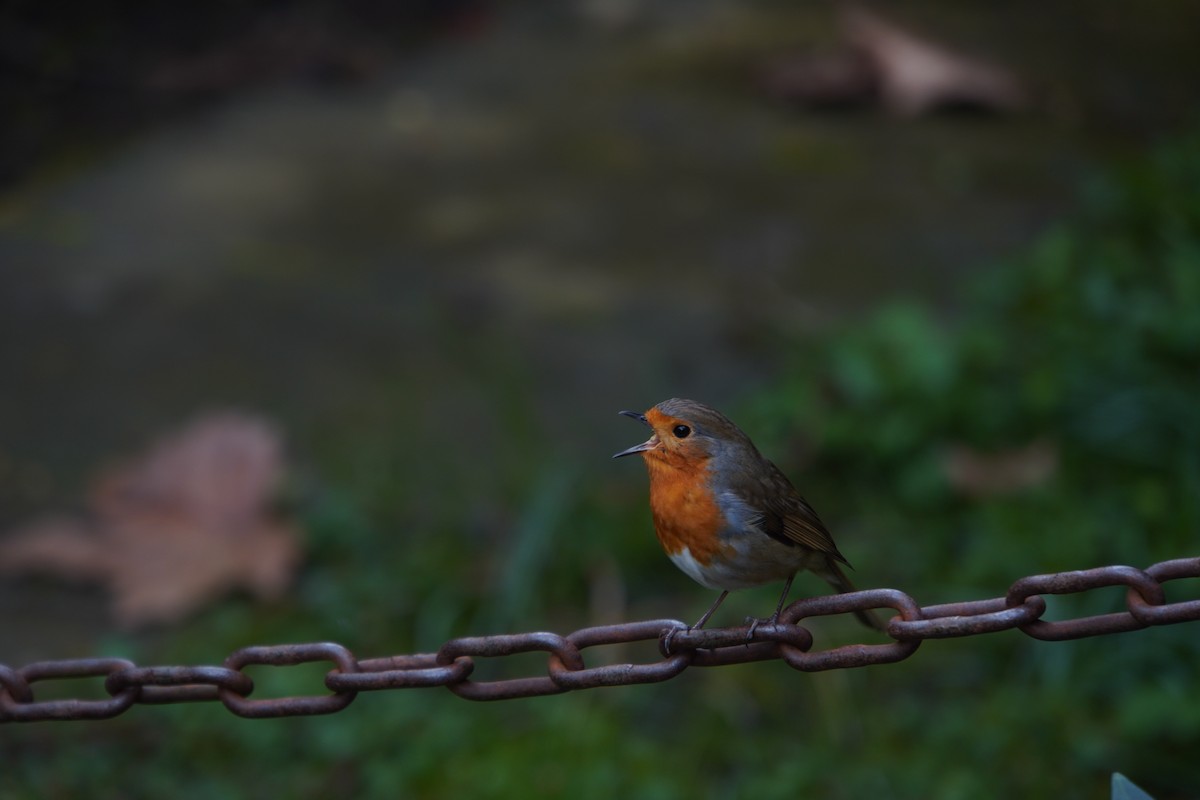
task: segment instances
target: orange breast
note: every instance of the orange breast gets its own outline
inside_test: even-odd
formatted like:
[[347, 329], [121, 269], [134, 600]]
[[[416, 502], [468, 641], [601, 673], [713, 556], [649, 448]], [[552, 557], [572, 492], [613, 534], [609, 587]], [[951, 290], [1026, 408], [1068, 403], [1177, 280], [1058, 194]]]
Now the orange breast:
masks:
[[650, 503], [656, 534], [665, 551], [670, 555], [679, 554], [686, 546], [694, 560], [706, 567], [724, 547], [717, 536], [723, 525], [723, 516], [706, 484], [706, 461], [695, 464], [664, 463], [652, 458], [646, 458], [650, 481]]

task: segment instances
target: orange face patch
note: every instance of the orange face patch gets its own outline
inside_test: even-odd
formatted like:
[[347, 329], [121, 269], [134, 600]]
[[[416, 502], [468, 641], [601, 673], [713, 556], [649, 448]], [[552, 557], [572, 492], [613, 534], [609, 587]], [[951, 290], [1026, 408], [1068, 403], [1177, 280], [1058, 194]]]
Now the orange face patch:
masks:
[[687, 473], [697, 472], [702, 474], [706, 467], [709, 455], [703, 444], [696, 438], [677, 438], [672, 431], [679, 425], [691, 426], [686, 420], [664, 414], [655, 407], [646, 412], [646, 421], [653, 430], [658, 441], [658, 447], [643, 453], [648, 464], [653, 460], [657, 460], [677, 470]]

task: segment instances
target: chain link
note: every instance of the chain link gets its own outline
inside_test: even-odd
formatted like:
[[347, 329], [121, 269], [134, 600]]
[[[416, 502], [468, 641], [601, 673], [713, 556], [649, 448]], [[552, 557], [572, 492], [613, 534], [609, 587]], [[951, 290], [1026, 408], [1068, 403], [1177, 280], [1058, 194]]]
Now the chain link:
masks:
[[[544, 632], [454, 638], [435, 652], [359, 660], [340, 643], [315, 643], [244, 647], [227, 656], [222, 666], [139, 666], [123, 658], [99, 658], [35, 662], [17, 669], [0, 663], [0, 722], [112, 718], [134, 705], [218, 701], [239, 717], [258, 718], [327, 714], [346, 708], [360, 692], [442, 686], [470, 700], [494, 700], [555, 694], [573, 690], [658, 682], [675, 677], [690, 666], [711, 667], [779, 658], [801, 672], [890, 664], [908, 658], [924, 640], [970, 636], [1017, 629], [1039, 640], [1060, 641], [1129, 631], [1157, 625], [1200, 620], [1200, 599], [1167, 603], [1163, 583], [1200, 577], [1200, 557], [1164, 561], [1142, 570], [1122, 565], [1031, 576], [1017, 580], [1002, 597], [920, 607], [907, 593], [893, 589], [877, 589], [797, 600], [786, 607], [777, 624], [693, 630], [678, 620], [662, 619], [583, 628], [566, 635]], [[882, 609], [897, 611], [885, 627], [891, 643], [846, 645], [813, 651], [813, 634], [800, 624], [805, 619]], [[324, 693], [250, 700], [255, 682], [242, 670], [253, 665], [283, 668], [323, 660], [335, 665], [324, 676]], [[1056, 621], [1044, 620], [1046, 594], [1076, 594], [1106, 587], [1126, 587], [1124, 611]], [[498, 658], [535, 651], [547, 652], [546, 674], [486, 681], [471, 680], [477, 658]], [[658, 640], [661, 660], [587, 667], [583, 653], [586, 649]], [[102, 677], [107, 699], [36, 700], [33, 685], [43, 681]], [[670, 653], [662, 643], [673, 630]]]

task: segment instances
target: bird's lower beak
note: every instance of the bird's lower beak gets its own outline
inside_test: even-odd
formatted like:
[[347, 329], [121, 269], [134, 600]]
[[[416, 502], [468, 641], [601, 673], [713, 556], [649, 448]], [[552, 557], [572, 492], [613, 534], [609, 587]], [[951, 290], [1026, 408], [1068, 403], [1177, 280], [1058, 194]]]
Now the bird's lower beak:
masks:
[[[658, 444], [658, 440], [656, 435], [652, 435], [650, 439], [643, 443], [629, 448], [613, 455], [613, 459], [625, 456], [644, 452], [655, 448]], [[622, 410], [619, 414], [632, 418], [648, 426], [650, 425], [645, 415], [636, 411]]]
[[655, 448], [658, 444], [657, 436], [653, 435], [646, 442], [636, 445], [613, 455], [613, 459], [625, 456], [644, 452]]

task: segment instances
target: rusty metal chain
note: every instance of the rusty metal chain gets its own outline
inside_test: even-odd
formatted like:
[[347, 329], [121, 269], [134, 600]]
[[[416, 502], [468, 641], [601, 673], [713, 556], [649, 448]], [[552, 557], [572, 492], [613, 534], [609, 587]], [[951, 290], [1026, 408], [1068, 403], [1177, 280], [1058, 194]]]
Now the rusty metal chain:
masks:
[[[494, 700], [554, 694], [580, 689], [665, 681], [688, 669], [778, 659], [799, 670], [808, 672], [897, 662], [910, 656], [924, 640], [969, 636], [1016, 629], [1040, 640], [1057, 641], [1131, 631], [1152, 626], [1200, 620], [1200, 599], [1166, 602], [1163, 583], [1200, 576], [1200, 556], [1161, 562], [1143, 570], [1121, 565], [1032, 576], [1015, 581], [1003, 597], [921, 607], [904, 591], [879, 589], [797, 600], [786, 607], [777, 624], [743, 627], [691, 630], [679, 620], [661, 619], [584, 628], [565, 635], [541, 632], [454, 638], [435, 652], [359, 660], [340, 643], [316, 643], [244, 647], [231, 654], [221, 666], [140, 666], [119, 657], [36, 662], [17, 669], [0, 663], [0, 721], [103, 719], [121, 714], [133, 705], [218, 701], [238, 716], [256, 718], [325, 714], [342, 710], [363, 691], [444, 686], [461, 697], [473, 700]], [[813, 634], [799, 623], [807, 618], [890, 608], [898, 613], [887, 622], [888, 643], [847, 645], [813, 651]], [[252, 665], [283, 667], [326, 660], [333, 665], [323, 679], [323, 693], [251, 700], [254, 682], [243, 670]], [[1125, 611], [1056, 621], [1042, 620], [1047, 605], [1041, 595], [1082, 593], [1103, 587], [1126, 587]], [[477, 660], [533, 651], [548, 653], [546, 674], [489, 681], [470, 681]], [[590, 648], [657, 640], [662, 658], [655, 661], [587, 667], [582, 652]], [[33, 685], [37, 682], [102, 676], [107, 699], [35, 700]], [[672, 652], [663, 652], [662, 638], [673, 629]]]

